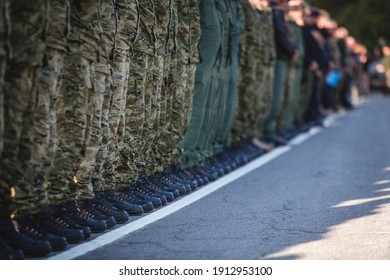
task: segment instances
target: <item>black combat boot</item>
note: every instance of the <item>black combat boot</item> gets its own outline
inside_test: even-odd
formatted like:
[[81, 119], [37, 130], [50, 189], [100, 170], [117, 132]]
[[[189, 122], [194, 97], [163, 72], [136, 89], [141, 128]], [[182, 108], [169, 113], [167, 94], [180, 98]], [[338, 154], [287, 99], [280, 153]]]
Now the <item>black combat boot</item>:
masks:
[[85, 237], [82, 230], [78, 229], [72, 229], [65, 221], [58, 217], [50, 214], [49, 212], [43, 211], [34, 216], [39, 220], [39, 224], [41, 228], [54, 235], [61, 236], [65, 237], [68, 243], [71, 244], [77, 243], [85, 239]]
[[100, 195], [100, 193], [95, 193], [95, 197], [92, 201], [92, 204], [94, 208], [104, 215], [108, 216], [112, 216], [117, 224], [121, 224], [126, 222], [129, 220], [129, 216], [127, 212], [124, 210], [120, 210], [114, 206], [105, 199], [103, 195]]
[[48, 241], [51, 246], [53, 251], [62, 251], [66, 249], [68, 244], [66, 238], [61, 236], [54, 235], [48, 232], [45, 228], [40, 225], [39, 220], [32, 215], [30, 214], [24, 216], [17, 219], [19, 227], [19, 232], [35, 240], [44, 241]]
[[0, 217], [0, 227], [1, 229], [0, 234], [0, 238], [10, 247], [17, 250], [21, 250], [26, 257], [31, 258], [36, 258], [45, 257], [52, 252], [52, 247], [48, 241], [43, 241], [35, 240], [19, 232], [17, 222], [10, 219], [6, 217]]
[[[110, 191], [105, 191], [100, 194], [100, 196], [105, 198], [108, 202], [117, 208], [117, 209], [126, 211], [127, 212], [129, 216], [138, 216], [143, 214], [144, 213], [144, 209], [141, 204], [136, 204], [128, 200], [113, 190], [108, 190]], [[153, 207], [154, 206], [150, 203], [151, 207]]]
[[113, 216], [108, 216], [104, 214], [103, 214], [95, 208], [93, 199], [90, 199], [86, 200], [76, 201], [77, 208], [91, 215], [94, 220], [102, 221], [106, 221], [107, 229], [114, 227], [116, 224], [116, 222]]
[[90, 228], [91, 232], [94, 233], [99, 233], [104, 231], [107, 229], [107, 225], [105, 221], [103, 220], [98, 220], [94, 219], [94, 216], [80, 208], [76, 205], [76, 202], [72, 201], [73, 202], [69, 202], [64, 205], [68, 216], [77, 224], [81, 226]]
[[6, 242], [0, 238], [0, 260], [22, 260], [25, 258], [23, 253], [21, 250], [17, 250], [12, 248], [9, 246], [8, 246]]

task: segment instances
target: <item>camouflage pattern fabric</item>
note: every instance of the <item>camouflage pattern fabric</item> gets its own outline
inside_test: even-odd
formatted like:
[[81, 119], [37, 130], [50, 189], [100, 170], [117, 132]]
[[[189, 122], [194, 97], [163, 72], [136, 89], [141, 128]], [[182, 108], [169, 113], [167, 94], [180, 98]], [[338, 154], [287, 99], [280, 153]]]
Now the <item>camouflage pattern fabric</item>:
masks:
[[169, 155], [175, 148], [175, 140], [177, 132], [170, 129], [172, 121], [181, 121], [173, 119], [174, 92], [177, 84], [183, 82], [178, 80], [177, 71], [177, 36], [178, 14], [178, 6], [177, 1], [164, 0], [155, 2], [155, 7], [158, 29], [157, 27], [156, 49], [159, 50], [155, 58], [162, 66], [163, 76], [160, 94], [159, 106], [160, 110], [158, 119], [157, 132], [155, 136], [154, 143], [147, 152], [151, 154], [155, 161], [155, 169], [150, 171], [149, 173], [156, 171], [162, 171], [164, 167], [170, 163]]
[[197, 0], [179, 0], [177, 3], [177, 37], [176, 42], [177, 46], [176, 59], [177, 63], [174, 69], [176, 73], [178, 83], [176, 83], [173, 89], [172, 121], [170, 123], [169, 131], [173, 132], [172, 135], [172, 149], [169, 154], [164, 157], [168, 160], [164, 161], [166, 165], [180, 162], [180, 159], [183, 154], [183, 150], [179, 144], [183, 137], [191, 117], [193, 100], [196, 68], [199, 63], [199, 43], [201, 35], [200, 16], [199, 6]]
[[[108, 115], [112, 93], [112, 77], [111, 62], [113, 55], [113, 50], [115, 42], [117, 18], [115, 7], [115, 3], [111, 0], [101, 0], [97, 2], [98, 16], [98, 26], [100, 30], [100, 36], [97, 60], [94, 64], [94, 76], [91, 94], [90, 92], [87, 108], [87, 116], [86, 137], [84, 141], [83, 152], [83, 158], [75, 175], [76, 187], [81, 190], [77, 197], [79, 199], [88, 199], [93, 197], [93, 191], [92, 176], [96, 166], [101, 166], [103, 159], [107, 153], [108, 131], [109, 124]], [[103, 143], [103, 135], [105, 139]]]
[[262, 21], [263, 31], [263, 42], [264, 48], [262, 58], [262, 63], [259, 70], [263, 74], [258, 76], [262, 77], [261, 82], [260, 88], [262, 89], [262, 93], [261, 98], [259, 104], [259, 110], [257, 114], [255, 129], [255, 136], [259, 137], [263, 137], [264, 129], [264, 123], [267, 116], [269, 112], [271, 105], [273, 93], [274, 72], [276, 61], [276, 52], [274, 34], [274, 28], [273, 24], [272, 11], [267, 7], [261, 7], [260, 13]]
[[106, 95], [104, 100], [102, 118], [108, 120], [108, 127], [103, 127], [103, 143], [107, 148], [101, 152], [102, 159], [100, 164], [97, 163], [93, 176], [94, 190], [101, 191], [115, 188], [116, 184], [116, 176], [122, 174], [126, 174], [127, 164], [122, 167], [122, 158], [119, 147], [123, 145], [123, 137], [126, 130], [125, 125], [126, 98], [128, 90], [128, 81], [131, 61], [130, 52], [133, 43], [137, 40], [139, 23], [139, 5], [137, 0], [116, 0], [115, 6], [117, 17], [117, 24], [115, 42], [111, 67], [112, 71], [112, 94]]
[[70, 15], [71, 29], [68, 39], [69, 51], [64, 60], [63, 75], [62, 83], [59, 91], [57, 103], [57, 136], [58, 144], [51, 168], [49, 172], [49, 202], [52, 204], [58, 204], [75, 199], [79, 197], [92, 197], [93, 195], [91, 186], [87, 184], [79, 185], [76, 174], [86, 154], [86, 148], [89, 143], [89, 127], [91, 124], [92, 111], [88, 109], [94, 97], [96, 97], [94, 80], [96, 80], [96, 74], [95, 67], [98, 57], [100, 42], [102, 35], [101, 27], [99, 25], [100, 16], [98, 2], [94, 0], [82, 1], [74, 1], [71, 2], [71, 17]]
[[241, 0], [239, 3], [239, 9], [240, 17], [243, 23], [243, 30], [240, 41], [240, 69], [238, 81], [238, 105], [235, 119], [231, 135], [232, 140], [234, 143], [246, 138], [255, 136], [259, 137], [262, 136], [264, 121], [269, 109], [272, 93], [272, 88], [275, 54], [273, 41], [273, 30], [272, 13], [265, 8], [259, 5], [254, 1]]
[[[0, 14], [1, 12], [0, 21], [0, 161], [1, 159], [4, 142], [4, 128], [5, 124], [4, 105], [4, 91], [5, 83], [4, 79], [6, 68], [6, 62], [10, 57], [10, 47], [8, 39], [10, 32], [9, 5], [8, 0], [0, 1]], [[9, 211], [10, 211], [11, 194], [10, 191], [9, 186], [3, 183], [0, 183], [0, 214], [5, 216], [10, 215]]]
[[[44, 156], [46, 152], [41, 146], [40, 139], [34, 136], [34, 125], [35, 119], [32, 115], [36, 104], [37, 96], [36, 84], [38, 70], [43, 60], [45, 48], [45, 40], [47, 24], [48, 1], [43, 0], [31, 2], [14, 0], [9, 2], [9, 27], [11, 31], [8, 37], [12, 55], [5, 64], [9, 65], [5, 73], [4, 94], [4, 101], [6, 105], [4, 113], [4, 147], [0, 162], [0, 188], [6, 195], [11, 192], [13, 202], [6, 202], [9, 212], [17, 216], [29, 213], [36, 206], [36, 198], [34, 194], [40, 191], [34, 183], [37, 178], [33, 172], [35, 168], [39, 171], [42, 161], [34, 162]], [[8, 3], [3, 2], [3, 12]], [[8, 19], [7, 14], [4, 19]]]
[[0, 20], [0, 158], [2, 153], [4, 142], [3, 144], [4, 138], [4, 85], [4, 79], [6, 68], [6, 61], [9, 57], [9, 53], [10, 49], [8, 38], [10, 32], [9, 13], [9, 5], [8, 1], [1, 1], [0, 6], [0, 11], [1, 15]]
[[137, 6], [139, 19], [136, 22], [136, 37], [131, 45], [130, 54], [130, 59], [131, 63], [128, 81], [128, 87], [126, 95], [125, 124], [122, 140], [118, 144], [118, 149], [120, 158], [116, 160], [113, 169], [115, 172], [116, 187], [127, 186], [132, 183], [136, 182], [139, 172], [151, 171], [145, 169], [149, 166], [147, 161], [151, 162], [150, 156], [146, 153], [150, 148], [154, 139], [157, 129], [159, 107], [157, 103], [161, 89], [162, 74], [161, 59], [155, 59], [156, 52], [155, 45], [156, 31], [155, 29], [157, 21], [155, 13], [155, 3], [151, 0], [141, 0]]

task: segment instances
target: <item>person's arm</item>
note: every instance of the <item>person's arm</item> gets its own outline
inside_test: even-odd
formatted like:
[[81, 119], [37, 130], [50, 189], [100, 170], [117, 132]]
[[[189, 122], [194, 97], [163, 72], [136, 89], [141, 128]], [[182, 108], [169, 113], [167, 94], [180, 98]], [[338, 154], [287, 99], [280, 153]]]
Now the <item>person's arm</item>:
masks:
[[297, 45], [295, 43], [292, 39], [286, 23], [284, 19], [284, 12], [280, 10], [276, 9], [274, 9], [274, 15], [273, 20], [274, 18], [275, 38], [276, 44], [287, 54], [290, 59], [297, 53], [298, 49]]

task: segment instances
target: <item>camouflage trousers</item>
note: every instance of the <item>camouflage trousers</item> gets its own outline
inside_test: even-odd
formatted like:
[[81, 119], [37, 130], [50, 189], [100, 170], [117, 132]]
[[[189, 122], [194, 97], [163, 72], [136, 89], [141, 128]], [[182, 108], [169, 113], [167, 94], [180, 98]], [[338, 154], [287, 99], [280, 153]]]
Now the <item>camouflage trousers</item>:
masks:
[[161, 115], [160, 123], [166, 125], [162, 130], [156, 142], [154, 152], [158, 164], [157, 171], [161, 171], [164, 166], [178, 163], [182, 154], [179, 143], [182, 138], [188, 123], [191, 114], [192, 106], [192, 101], [196, 66], [199, 62], [199, 54], [198, 45], [200, 38], [200, 21], [199, 8], [196, 0], [179, 0], [173, 5], [172, 18], [170, 21], [174, 25], [168, 29], [174, 32], [169, 37], [168, 46], [172, 48], [168, 53], [170, 54], [167, 60], [169, 68], [165, 73], [168, 79], [165, 79], [164, 88], [164, 92], [169, 101], [166, 104], [167, 113]]
[[92, 91], [89, 98], [87, 108], [87, 115], [86, 138], [84, 142], [83, 153], [83, 157], [75, 175], [75, 180], [77, 180], [77, 188], [83, 191], [78, 194], [77, 199], [89, 199], [93, 197], [93, 192], [98, 187], [93, 185], [93, 178], [97, 178], [96, 171], [100, 171], [108, 152], [108, 140], [110, 136], [109, 129], [110, 124], [109, 113], [113, 92], [113, 81], [112, 58], [114, 54], [114, 50], [117, 28], [117, 15], [114, 1], [110, 0], [101, 0], [98, 5], [98, 21], [101, 31], [101, 35], [98, 47], [98, 55], [97, 60], [94, 64], [94, 77], [92, 87]]
[[[9, 4], [8, 0], [6, 1], [0, 1], [0, 11], [1, 15], [0, 20], [0, 161], [1, 159], [4, 142], [4, 128], [5, 124], [4, 101], [4, 91], [5, 83], [4, 79], [6, 68], [6, 62], [10, 55], [10, 48], [8, 39], [10, 31], [9, 12]], [[7, 185], [0, 184], [0, 215], [9, 215], [9, 210], [11, 199], [10, 191]]]
[[268, 113], [271, 102], [274, 70], [274, 50], [272, 42], [273, 38], [272, 18], [268, 12], [259, 12], [245, 0], [240, 2], [240, 16], [243, 22], [243, 31], [240, 42], [240, 72], [238, 86], [238, 106], [236, 112], [236, 116], [231, 135], [232, 141], [237, 142], [246, 138], [255, 136], [262, 137], [264, 120]]
[[85, 184], [85, 180], [79, 170], [81, 164], [89, 161], [96, 149], [91, 151], [91, 143], [99, 143], [100, 137], [93, 134], [100, 128], [96, 126], [97, 111], [102, 102], [102, 89], [97, 93], [97, 89], [102, 86], [105, 72], [97, 67], [99, 48], [99, 42], [102, 36], [99, 24], [99, 7], [96, 1], [91, 0], [81, 2], [75, 1], [71, 3], [70, 30], [68, 41], [69, 51], [64, 59], [64, 65], [62, 73], [62, 81], [58, 96], [56, 112], [57, 122], [57, 147], [48, 177], [49, 203], [58, 204], [79, 198], [89, 198], [93, 197], [91, 184]]
[[132, 44], [130, 52], [130, 60], [131, 64], [129, 73], [125, 112], [125, 125], [122, 138], [118, 144], [119, 157], [115, 162], [113, 169], [115, 172], [115, 180], [118, 187], [126, 186], [137, 181], [139, 172], [153, 173], [155, 168], [155, 160], [151, 151], [157, 135], [158, 125], [159, 124], [161, 92], [163, 80], [163, 72], [164, 61], [161, 53], [162, 49], [157, 50], [156, 40], [157, 36], [156, 30], [157, 22], [155, 7], [155, 1], [140, 1], [137, 13], [139, 17], [137, 27], [137, 35]]
[[39, 203], [36, 196], [45, 191], [40, 173], [46, 153], [45, 146], [47, 142], [46, 134], [41, 137], [40, 125], [35, 125], [39, 120], [39, 113], [35, 113], [35, 108], [44, 102], [45, 97], [38, 96], [38, 90], [39, 84], [38, 80], [39, 70], [43, 60], [45, 48], [45, 40], [47, 24], [48, 1], [35, 1], [31, 3], [16, 1], [9, 1], [9, 22], [12, 30], [9, 36], [9, 43], [13, 56], [6, 61], [8, 67], [5, 73], [4, 98], [5, 109], [4, 114], [4, 147], [0, 162], [0, 187], [2, 193], [11, 193], [12, 201], [5, 202], [8, 206], [7, 212], [16, 215], [26, 214], [39, 208]]

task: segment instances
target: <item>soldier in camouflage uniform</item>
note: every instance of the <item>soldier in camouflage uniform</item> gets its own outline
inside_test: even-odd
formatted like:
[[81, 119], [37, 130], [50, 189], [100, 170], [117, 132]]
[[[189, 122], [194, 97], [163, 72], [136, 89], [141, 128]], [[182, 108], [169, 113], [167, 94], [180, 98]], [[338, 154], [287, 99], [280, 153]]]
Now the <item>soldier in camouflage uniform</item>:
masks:
[[166, 68], [164, 73], [165, 79], [164, 78], [163, 93], [168, 101], [165, 106], [167, 111], [160, 116], [161, 123], [167, 125], [161, 131], [155, 146], [154, 153], [158, 164], [157, 171], [162, 171], [163, 167], [178, 163], [182, 152], [179, 147], [179, 143], [186, 129], [191, 113], [193, 91], [196, 65], [199, 63], [198, 46], [200, 38], [200, 18], [198, 5], [196, 0], [178, 0], [173, 3], [170, 22], [168, 41], [166, 46], [168, 55], [164, 60], [170, 64], [166, 64]]
[[97, 163], [93, 177], [94, 189], [100, 191], [114, 189], [116, 185], [116, 176], [118, 173], [115, 168], [120, 165], [122, 161], [119, 149], [119, 144], [125, 132], [125, 120], [126, 100], [131, 59], [130, 52], [133, 43], [137, 40], [139, 19], [138, 15], [139, 11], [139, 5], [137, 0], [115, 0], [115, 6], [117, 17], [117, 28], [111, 68], [112, 70], [112, 85], [111, 94], [106, 94], [103, 106], [102, 118], [107, 120], [108, 126], [103, 128], [103, 146], [108, 147], [100, 152], [101, 161]]
[[274, 33], [274, 27], [273, 23], [272, 12], [270, 8], [266, 4], [266, 2], [262, 1], [256, 0], [256, 6], [260, 13], [262, 21], [263, 31], [263, 41], [264, 49], [262, 57], [262, 63], [260, 67], [262, 73], [261, 78], [261, 87], [263, 92], [262, 97], [260, 101], [260, 107], [258, 113], [257, 112], [256, 125], [257, 137], [263, 138], [264, 127], [264, 123], [270, 109], [270, 105], [272, 101], [273, 90], [274, 72], [275, 65], [276, 59], [275, 42]]
[[117, 30], [117, 17], [114, 0], [101, 0], [97, 1], [98, 17], [98, 25], [101, 33], [98, 48], [97, 59], [94, 65], [94, 77], [92, 87], [87, 106], [87, 118], [86, 137], [83, 148], [83, 158], [75, 175], [75, 179], [79, 189], [84, 190], [78, 195], [78, 199], [88, 199], [92, 197], [94, 188], [92, 181], [92, 176], [96, 166], [101, 166], [103, 159], [107, 153], [107, 144], [109, 135], [108, 131], [109, 127], [108, 111], [109, 112], [112, 94], [112, 72], [111, 65], [113, 57], [113, 51], [115, 43], [115, 38]]
[[178, 81], [173, 88], [173, 101], [170, 125], [168, 129], [171, 133], [172, 144], [169, 153], [164, 156], [166, 165], [179, 162], [182, 154], [179, 143], [183, 136], [191, 116], [196, 66], [199, 64], [199, 51], [198, 46], [201, 35], [199, 7], [198, 6], [197, 0], [179, 0], [177, 3], [177, 24], [176, 47], [176, 67], [173, 67]]
[[128, 82], [128, 87], [126, 95], [125, 122], [122, 140], [118, 142], [119, 159], [115, 160], [113, 168], [115, 175], [115, 180], [118, 187], [125, 186], [136, 182], [140, 172], [146, 172], [149, 176], [154, 170], [154, 161], [150, 151], [155, 139], [158, 127], [158, 119], [160, 111], [159, 104], [163, 78], [163, 60], [160, 52], [164, 50], [157, 50], [158, 45], [156, 41], [156, 27], [157, 22], [155, 8], [155, 1], [149, 0], [139, 1], [137, 13], [139, 17], [137, 21], [136, 31], [137, 35], [131, 43], [130, 58], [131, 63]]
[[261, 5], [258, 1], [251, 1], [244, 0], [239, 1], [240, 9], [240, 16], [244, 24], [244, 31], [241, 36], [240, 44], [241, 48], [240, 56], [239, 95], [239, 101], [235, 120], [232, 132], [232, 139], [235, 143], [250, 137], [261, 137], [262, 133], [264, 120], [268, 112], [272, 92], [273, 70], [275, 56], [273, 43], [273, 34], [272, 15], [266, 6]]
[[[51, 168], [49, 172], [49, 199], [50, 203], [55, 205], [68, 201], [73, 201], [77, 198], [93, 198], [92, 187], [87, 184], [80, 185], [76, 174], [83, 159], [86, 154], [86, 149], [90, 141], [88, 132], [93, 112], [89, 109], [89, 104], [93, 104], [93, 99], [98, 97], [95, 88], [96, 71], [95, 66], [98, 60], [98, 55], [102, 33], [99, 24], [99, 8], [95, 0], [90, 0], [86, 1], [71, 1], [71, 31], [68, 38], [69, 51], [64, 60], [63, 75], [63, 80], [59, 92], [57, 103], [57, 134], [58, 144]], [[93, 140], [99, 142], [99, 138]]]
[[[4, 128], [5, 124], [4, 99], [4, 95], [5, 83], [4, 79], [6, 68], [6, 62], [10, 57], [10, 47], [8, 39], [10, 31], [9, 12], [9, 4], [8, 0], [0, 2], [0, 11], [1, 15], [0, 20], [0, 160], [1, 160], [4, 142]], [[2, 215], [9, 216], [9, 204], [11, 200], [9, 186], [6, 184], [0, 183], [0, 212]]]
[[4, 134], [4, 79], [6, 68], [6, 61], [8, 57], [10, 49], [8, 38], [10, 30], [9, 21], [9, 14], [8, 8], [9, 10], [9, 5], [8, 1], [2, 1], [0, 4], [0, 11], [1, 15], [0, 20], [0, 158], [2, 153], [3, 148]]
[[46, 1], [25, 2], [25, 1], [10, 1], [10, 24], [12, 30], [8, 38], [13, 55], [6, 63], [10, 65], [5, 74], [4, 101], [7, 105], [4, 114], [4, 147], [0, 162], [0, 188], [7, 196], [10, 191], [13, 199], [12, 203], [6, 202], [12, 208], [7, 210], [18, 216], [29, 213], [38, 207], [36, 194], [44, 192], [42, 185], [42, 177], [36, 176], [41, 170], [43, 160], [46, 156], [47, 139], [45, 134], [43, 143], [37, 134], [39, 130], [34, 122], [39, 121], [39, 115], [33, 115], [37, 100], [41, 100], [37, 95], [37, 75], [44, 57], [48, 6]]
[[156, 48], [158, 52], [155, 58], [159, 62], [162, 67], [162, 80], [159, 103], [160, 112], [159, 113], [157, 129], [153, 145], [146, 151], [155, 161], [155, 169], [150, 172], [159, 171], [163, 171], [164, 166], [170, 164], [169, 159], [169, 155], [175, 148], [174, 144], [176, 131], [170, 130], [170, 125], [172, 121], [180, 121], [180, 119], [174, 120], [172, 116], [174, 102], [174, 89], [178, 83], [177, 68], [177, 34], [178, 14], [177, 1], [164, 0], [155, 2], [155, 6], [157, 26]]

